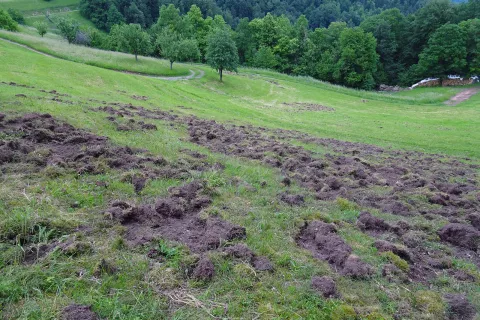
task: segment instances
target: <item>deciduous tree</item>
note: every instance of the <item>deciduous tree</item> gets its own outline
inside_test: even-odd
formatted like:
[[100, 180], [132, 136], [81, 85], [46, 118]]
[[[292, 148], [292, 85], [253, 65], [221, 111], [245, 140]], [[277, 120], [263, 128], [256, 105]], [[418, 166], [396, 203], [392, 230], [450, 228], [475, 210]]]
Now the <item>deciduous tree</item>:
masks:
[[239, 63], [238, 52], [230, 30], [226, 27], [213, 29], [208, 37], [206, 57], [207, 63], [213, 68], [219, 71], [220, 81], [223, 81], [223, 72], [224, 70], [236, 72]]

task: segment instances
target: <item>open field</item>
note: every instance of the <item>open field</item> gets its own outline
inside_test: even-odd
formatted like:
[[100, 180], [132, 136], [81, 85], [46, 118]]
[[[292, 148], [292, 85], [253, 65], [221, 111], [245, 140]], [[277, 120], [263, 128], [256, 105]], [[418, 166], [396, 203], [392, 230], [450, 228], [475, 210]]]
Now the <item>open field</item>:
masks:
[[19, 10], [25, 12], [39, 11], [47, 9], [52, 9], [70, 6], [75, 6], [79, 4], [80, 0], [53, 0], [49, 1], [39, 0], [0, 0], [0, 8], [5, 9], [11, 8]]
[[[261, 70], [243, 69], [238, 75], [226, 74], [221, 84], [213, 70], [195, 64], [206, 76], [190, 81], [168, 81], [106, 70], [124, 68], [136, 71], [166, 62], [141, 57], [138, 65], [131, 56], [71, 46], [53, 39], [42, 39], [0, 31], [0, 35], [66, 59], [48, 57], [0, 40], [0, 114], [0, 147], [2, 152], [0, 171], [0, 318], [56, 319], [72, 302], [92, 308], [73, 310], [107, 319], [254, 319], [442, 319], [454, 314], [473, 320], [474, 308], [480, 310], [478, 239], [475, 211], [480, 211], [480, 124], [479, 93], [454, 107], [443, 104], [461, 89], [432, 88], [387, 94], [351, 90], [303, 78], [296, 78]], [[334, 291], [327, 280], [314, 277], [331, 277], [337, 287]], [[463, 229], [463, 238], [450, 225]], [[23, 115], [34, 112], [54, 117]], [[177, 65], [178, 70], [188, 70], [189, 65]], [[465, 293], [470, 304], [457, 295]]]

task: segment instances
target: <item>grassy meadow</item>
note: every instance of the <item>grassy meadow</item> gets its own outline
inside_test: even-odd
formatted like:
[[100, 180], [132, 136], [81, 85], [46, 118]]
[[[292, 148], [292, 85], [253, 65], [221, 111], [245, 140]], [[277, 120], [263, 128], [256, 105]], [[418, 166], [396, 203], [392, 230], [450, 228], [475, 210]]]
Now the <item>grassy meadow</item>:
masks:
[[[185, 64], [174, 64], [174, 68], [170, 71], [170, 64], [167, 60], [162, 60], [149, 57], [141, 57], [136, 62], [132, 55], [118, 52], [110, 52], [77, 45], [70, 45], [63, 40], [58, 36], [51, 34], [42, 38], [34, 35], [30, 35], [26, 33], [16, 33], [0, 30], [0, 37], [26, 45], [29, 47], [56, 57], [80, 63], [113, 70], [134, 72], [156, 76], [185, 76], [190, 74], [190, 66]], [[30, 29], [28, 33], [32, 34], [35, 31]]]
[[[63, 307], [71, 303], [88, 304], [103, 319], [392, 319], [396, 312], [405, 308], [412, 319], [437, 319], [446, 307], [430, 292], [466, 292], [471, 301], [480, 309], [479, 273], [475, 266], [461, 259], [454, 259], [454, 265], [478, 275], [476, 282], [464, 284], [445, 274], [429, 284], [410, 283], [399, 286], [377, 275], [369, 280], [359, 281], [339, 276], [325, 263], [313, 258], [309, 252], [298, 247], [294, 239], [304, 220], [320, 218], [339, 223], [339, 232], [356, 254], [379, 270], [388, 259], [372, 250], [373, 238], [361, 232], [350, 222], [358, 216], [362, 208], [342, 201], [320, 201], [296, 184], [287, 188], [280, 183], [283, 177], [280, 171], [258, 162], [212, 152], [189, 141], [185, 125], [171, 126], [163, 120], [148, 120], [158, 127], [158, 131], [118, 131], [103, 115], [90, 109], [99, 105], [96, 101], [120, 102], [218, 121], [222, 123], [299, 131], [317, 137], [373, 144], [387, 148], [445, 154], [450, 157], [469, 157], [471, 162], [480, 164], [480, 93], [455, 107], [443, 104], [461, 88], [426, 88], [392, 94], [352, 90], [301, 77], [292, 77], [262, 70], [240, 69], [238, 74], [226, 74], [221, 84], [214, 70], [202, 65], [175, 64], [171, 73], [166, 61], [141, 56], [136, 63], [133, 56], [70, 45], [53, 37], [43, 38], [0, 31], [0, 37], [18, 42], [61, 59], [41, 55], [0, 39], [0, 80], [36, 87], [28, 88], [0, 84], [0, 112], [15, 115], [31, 112], [47, 113], [72, 125], [109, 138], [113, 143], [147, 150], [172, 162], [183, 161], [185, 149], [203, 153], [209, 163], [220, 163], [226, 168], [222, 171], [197, 172], [188, 180], [201, 179], [217, 191], [209, 213], [245, 227], [247, 232], [246, 244], [257, 253], [268, 257], [276, 267], [274, 273], [258, 273], [245, 263], [235, 263], [220, 255], [211, 255], [217, 272], [212, 282], [204, 283], [184, 278], [180, 266], [191, 257], [187, 249], [179, 243], [163, 242], [159, 246], [170, 253], [164, 263], [153, 263], [146, 257], [149, 247], [126, 247], [122, 239], [123, 227], [106, 220], [102, 214], [112, 200], [120, 199], [135, 203], [154, 203], [157, 197], [168, 194], [168, 188], [186, 183], [178, 179], [151, 180], [140, 194], [136, 194], [121, 172], [110, 170], [100, 175], [79, 175], [68, 172], [57, 179], [43, 172], [33, 175], [0, 175], [0, 319], [56, 319]], [[93, 245], [90, 251], [70, 257], [55, 251], [33, 265], [22, 264], [23, 244], [11, 240], [7, 235], [13, 233], [33, 239], [27, 245], [38, 245], [73, 238]], [[329, 275], [336, 279], [342, 299], [323, 299], [312, 291], [309, 280], [315, 275]], [[167, 76], [188, 74], [189, 69], [205, 71], [204, 78], [185, 81], [169, 81], [108, 70], [122, 70]], [[293, 207], [279, 201], [277, 195], [285, 190], [306, 192], [306, 206]], [[297, 102], [318, 104], [333, 108], [334, 112], [297, 111], [284, 104]], [[54, 103], [39, 88], [68, 94], [73, 104]], [[101, 259], [111, 261], [117, 269], [116, 274], [93, 275]], [[448, 221], [443, 218], [430, 221], [420, 216], [413, 222], [431, 229]], [[398, 221], [398, 216], [373, 211], [388, 221]], [[132, 95], [149, 97], [146, 101], [134, 100]], [[108, 188], [97, 186], [96, 181], [106, 182]], [[89, 232], [83, 233], [81, 226], [89, 226]]]
[[51, 9], [76, 6], [81, 2], [78, 0], [52, 0], [48, 1], [40, 0], [0, 0], [0, 8], [5, 9], [11, 8], [19, 10], [24, 12], [41, 11], [47, 9]]

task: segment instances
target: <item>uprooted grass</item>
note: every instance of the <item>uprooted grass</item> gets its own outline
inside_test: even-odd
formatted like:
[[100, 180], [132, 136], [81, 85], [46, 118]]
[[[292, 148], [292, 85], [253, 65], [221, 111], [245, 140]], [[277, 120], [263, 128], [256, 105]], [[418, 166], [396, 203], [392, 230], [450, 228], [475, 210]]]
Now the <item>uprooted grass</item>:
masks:
[[[472, 302], [479, 304], [478, 283], [462, 284], [446, 276], [429, 285], [388, 283], [380, 274], [386, 259], [372, 249], [373, 238], [359, 231], [354, 224], [361, 209], [343, 198], [332, 202], [315, 201], [309, 193], [298, 186], [286, 187], [281, 184], [282, 177], [280, 173], [257, 162], [209, 152], [189, 142], [184, 125], [172, 127], [167, 122], [152, 120], [159, 130], [151, 132], [120, 132], [104, 117], [90, 109], [97, 102], [89, 102], [88, 98], [137, 103], [149, 108], [169, 109], [177, 105], [185, 105], [193, 109], [174, 108], [177, 113], [191, 112], [208, 118], [219, 117], [222, 121], [242, 119], [239, 123], [266, 124], [270, 127], [294, 129], [296, 125], [287, 123], [271, 114], [258, 113], [239, 97], [242, 85], [259, 88], [248, 96], [258, 100], [271, 86], [264, 87], [263, 80], [251, 82], [233, 77], [223, 85], [214, 82], [214, 73], [207, 73], [207, 78], [196, 84], [162, 84], [108, 72], [62, 61], [52, 61], [15, 47], [0, 44], [8, 59], [7, 71], [1, 70], [2, 79], [37, 86], [33, 89], [3, 86], [0, 98], [4, 112], [20, 114], [26, 112], [47, 112], [62, 120], [100, 135], [108, 136], [113, 143], [145, 149], [170, 161], [177, 161], [183, 157], [182, 149], [194, 150], [204, 154], [211, 163], [218, 162], [225, 166], [225, 170], [192, 173], [191, 179], [205, 180], [216, 191], [213, 203], [204, 214], [217, 215], [247, 228], [247, 245], [258, 254], [267, 256], [275, 266], [275, 272], [257, 272], [249, 265], [215, 253], [211, 255], [217, 273], [211, 283], [197, 282], [185, 275], [185, 266], [195, 258], [183, 245], [163, 240], [149, 245], [159, 248], [166, 260], [160, 261], [146, 257], [150, 246], [129, 248], [123, 240], [125, 228], [103, 217], [103, 212], [112, 200], [120, 199], [135, 203], [153, 203], [157, 197], [166, 195], [169, 187], [183, 184], [186, 180], [164, 179], [150, 181], [140, 195], [135, 194], [132, 185], [122, 181], [122, 173], [110, 170], [101, 175], [51, 174], [44, 172], [34, 176], [3, 177], [0, 193], [0, 234], [6, 234], [12, 226], [17, 233], [1, 239], [11, 257], [0, 272], [0, 302], [4, 318], [56, 318], [63, 307], [73, 302], [90, 305], [100, 317], [112, 319], [134, 319], [170, 318], [177, 319], [223, 317], [233, 318], [332, 319], [350, 319], [356, 317], [375, 319], [390, 319], [397, 311], [410, 318], [423, 319], [426, 311], [436, 315], [443, 310], [429, 304], [417, 290], [432, 290], [441, 293], [466, 290]], [[374, 266], [375, 274], [370, 280], [355, 280], [339, 276], [324, 262], [318, 261], [295, 244], [295, 236], [305, 220], [314, 219], [335, 222], [339, 227], [339, 233], [358, 255]], [[54, 242], [65, 244], [71, 241], [88, 245], [91, 250], [56, 249], [32, 265], [26, 265], [21, 261], [27, 246]], [[334, 276], [343, 299], [324, 299], [310, 289], [311, 276]], [[72, 95], [73, 104], [52, 103], [37, 91], [42, 88], [55, 89]], [[306, 205], [291, 207], [279, 201], [278, 194], [287, 191], [306, 194]], [[354, 111], [358, 105], [355, 97], [343, 96], [347, 107], [340, 105], [341, 95], [329, 100], [337, 110]], [[114, 272], [96, 272], [102, 259], [116, 268]], [[295, 88], [303, 98], [313, 99], [311, 91], [300, 85]], [[456, 260], [457, 269], [478, 270], [462, 260]], [[146, 102], [132, 101], [132, 93], [150, 96]], [[223, 89], [227, 94], [215, 96], [207, 87]], [[9, 56], [15, 54], [32, 65], [27, 67]], [[401, 132], [391, 132], [389, 137], [402, 143]], [[421, 217], [416, 223], [422, 223], [431, 229], [436, 221], [430, 222]], [[308, 114], [332, 124], [336, 119]], [[458, 139], [461, 149], [469, 144], [459, 134]], [[16, 93], [24, 93], [32, 98], [15, 98]], [[96, 180], [108, 184], [107, 188], [95, 185]], [[304, 118], [293, 115], [292, 121], [299, 122]], [[64, 73], [76, 75], [75, 79], [65, 77]], [[419, 140], [423, 133], [412, 132]], [[392, 221], [399, 217], [385, 214]], [[360, 133], [361, 126], [350, 130]], [[371, 113], [379, 111], [374, 104]], [[257, 118], [251, 117], [250, 109]]]

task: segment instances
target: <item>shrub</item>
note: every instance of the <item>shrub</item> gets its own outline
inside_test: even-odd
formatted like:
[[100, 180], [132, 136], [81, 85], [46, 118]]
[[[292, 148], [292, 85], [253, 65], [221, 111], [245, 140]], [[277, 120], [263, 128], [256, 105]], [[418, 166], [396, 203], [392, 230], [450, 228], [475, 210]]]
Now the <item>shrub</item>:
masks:
[[47, 32], [48, 28], [48, 26], [46, 22], [36, 22], [34, 25], [37, 30], [37, 31], [42, 38]]
[[25, 22], [24, 18], [22, 14], [19, 10], [10, 8], [8, 9], [8, 13], [13, 20], [20, 24], [25, 24]]
[[0, 9], [0, 29], [4, 29], [8, 31], [18, 31], [18, 25], [16, 21], [12, 19], [12, 18], [9, 14], [9, 13], [2, 9]]

